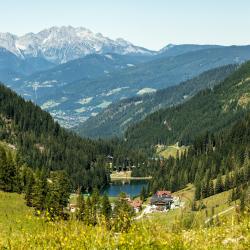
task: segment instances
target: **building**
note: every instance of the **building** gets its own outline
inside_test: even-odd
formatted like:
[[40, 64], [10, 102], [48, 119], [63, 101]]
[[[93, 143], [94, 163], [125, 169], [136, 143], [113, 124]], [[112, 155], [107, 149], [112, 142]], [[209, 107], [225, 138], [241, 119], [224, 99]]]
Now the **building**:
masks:
[[133, 200], [129, 202], [130, 204], [134, 209], [137, 214], [140, 210], [141, 212], [142, 206], [142, 201], [140, 200]]
[[150, 202], [151, 206], [156, 206], [157, 210], [161, 210], [170, 209], [171, 207], [172, 202], [173, 204], [173, 199], [172, 195], [170, 191], [160, 190], [162, 191], [157, 191], [151, 198]]

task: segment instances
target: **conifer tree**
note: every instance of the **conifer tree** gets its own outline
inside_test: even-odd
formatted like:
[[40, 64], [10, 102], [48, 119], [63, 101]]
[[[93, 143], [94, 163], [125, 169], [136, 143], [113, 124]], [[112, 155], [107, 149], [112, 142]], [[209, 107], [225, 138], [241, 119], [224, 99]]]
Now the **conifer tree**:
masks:
[[231, 185], [230, 180], [229, 172], [227, 171], [225, 179], [225, 183], [224, 186], [225, 190], [229, 190]]
[[92, 221], [91, 220], [91, 215], [92, 205], [91, 200], [89, 195], [88, 195], [85, 206], [84, 213], [84, 223], [87, 225], [91, 225]]
[[240, 197], [240, 211], [243, 212], [245, 208], [245, 194], [243, 191]]
[[48, 189], [47, 179], [47, 175], [44, 170], [40, 172], [38, 172], [37, 175], [35, 183], [33, 187], [33, 205], [37, 210], [42, 211], [45, 209], [46, 205], [46, 200]]
[[105, 193], [102, 198], [102, 207], [101, 205], [102, 214], [105, 218], [107, 221], [110, 217], [112, 212], [112, 208], [108, 197], [106, 193]]
[[32, 171], [33, 170], [27, 169], [26, 175], [26, 179], [25, 194], [25, 198], [27, 206], [32, 206], [33, 196], [33, 187], [35, 183], [35, 180], [34, 175]]
[[143, 187], [140, 194], [140, 198], [143, 203], [146, 199], [147, 197], [147, 196], [145, 187], [143, 185]]
[[77, 199], [77, 209], [76, 216], [78, 220], [83, 221], [84, 221], [85, 217], [85, 203], [84, 196], [80, 193], [79, 192]]
[[100, 194], [97, 188], [94, 188], [93, 192], [91, 196], [91, 204], [92, 202], [91, 211], [91, 221], [92, 225], [96, 225], [97, 223], [98, 216], [100, 212]]
[[15, 165], [12, 159], [12, 158], [11, 154], [7, 154], [5, 150], [1, 145], [0, 148], [0, 189], [7, 192], [12, 192], [15, 190], [16, 186], [16, 179], [17, 173]]
[[48, 191], [48, 193], [46, 201], [46, 207], [50, 214], [52, 218], [55, 218], [59, 216], [64, 216], [63, 211], [64, 207], [68, 204], [70, 193], [71, 186], [69, 181], [69, 177], [67, 175], [64, 171], [58, 171], [51, 173], [50, 179], [50, 183]]
[[224, 185], [223, 187], [222, 177], [220, 173], [217, 177], [216, 181], [215, 190], [215, 194], [217, 194], [224, 191]]
[[209, 183], [209, 196], [215, 195], [214, 194], [214, 187], [213, 180], [210, 180]]
[[201, 186], [200, 182], [198, 182], [195, 187], [195, 200], [199, 200], [201, 197]]

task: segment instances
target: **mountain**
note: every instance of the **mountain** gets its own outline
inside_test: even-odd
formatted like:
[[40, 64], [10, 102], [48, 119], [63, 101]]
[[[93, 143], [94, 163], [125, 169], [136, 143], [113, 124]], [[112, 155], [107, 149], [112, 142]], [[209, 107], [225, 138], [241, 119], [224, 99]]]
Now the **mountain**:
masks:
[[17, 57], [17, 56], [6, 49], [0, 47], [0, 72], [1, 80], [3, 81], [7, 81], [8, 83], [17, 81], [19, 78], [32, 73], [43, 70], [47, 70], [53, 67], [54, 65], [55, 64], [49, 62], [44, 59], [40, 58], [29, 58], [25, 59]]
[[158, 53], [157, 57], [168, 57], [175, 56], [187, 53], [205, 49], [218, 48], [222, 47], [224, 46], [216, 45], [206, 45], [188, 44], [182, 44], [178, 45], [172, 44], [168, 44], [168, 45], [162, 48]]
[[[29, 93], [31, 96], [35, 86], [37, 87], [36, 94], [39, 96], [41, 96], [52, 94], [47, 92], [46, 86], [53, 86], [53, 88], [63, 86], [71, 82], [84, 79], [87, 80], [92, 80], [98, 78], [102, 76], [109, 75], [113, 72], [125, 68], [132, 67], [139, 63], [147, 61], [151, 57], [139, 55], [126, 55], [112, 54], [110, 53], [105, 55], [95, 54], [88, 55], [82, 58], [76, 59], [56, 66], [51, 69], [35, 73], [28, 76], [21, 77], [17, 80], [15, 80], [15, 84], [17, 87], [15, 90], [19, 92], [25, 92], [26, 96]], [[28, 88], [32, 87], [32, 89]]]
[[149, 114], [159, 109], [179, 104], [188, 100], [198, 92], [203, 89], [208, 88], [212, 88], [226, 78], [236, 69], [236, 65], [229, 65], [207, 71], [192, 79], [186, 81], [178, 85], [163, 89], [151, 94], [130, 98], [112, 104], [97, 115], [90, 118], [85, 122], [76, 127], [74, 130], [82, 136], [94, 138], [100, 138], [118, 136], [122, 136], [128, 127], [144, 118]]
[[[93, 37], [101, 37], [82, 28], [62, 27], [55, 27], [35, 34], [29, 33], [25, 39], [8, 33], [0, 35], [0, 44], [10, 49], [4, 51], [10, 54], [5, 57], [4, 67], [0, 69], [0, 80], [5, 81], [7, 85], [19, 94], [41, 106], [45, 110], [49, 111], [56, 120], [63, 126], [67, 128], [72, 128], [103, 111], [109, 105], [120, 101], [124, 99], [139, 96], [172, 86], [196, 76], [207, 70], [229, 64], [242, 63], [250, 58], [250, 46], [232, 46], [228, 47], [209, 45], [169, 45], [157, 53], [141, 53], [137, 52], [125, 53], [110, 48], [111, 54], [103, 50], [84, 54], [77, 54], [66, 46], [85, 47], [85, 43], [74, 44], [83, 39], [96, 41]], [[58, 65], [52, 64], [44, 54], [47, 50], [40, 47], [47, 46], [60, 46], [60, 54], [55, 63], [68, 62]], [[32, 45], [26, 46], [29, 50], [20, 50], [20, 41], [24, 42], [32, 41]], [[63, 55], [67, 56], [69, 52], [73, 56], [65, 60], [59, 60]], [[40, 49], [40, 52], [30, 52], [31, 49]], [[51, 49], [53, 53], [58, 50]], [[19, 49], [14, 49], [17, 44]], [[82, 59], [77, 56], [84, 56]], [[10, 59], [15, 63], [10, 63]]]
[[95, 186], [101, 187], [109, 183], [109, 174], [104, 167], [105, 161], [98, 165], [96, 163], [98, 156], [104, 159], [108, 154], [113, 153], [113, 143], [83, 139], [68, 131], [60, 127], [47, 112], [41, 110], [41, 108], [23, 99], [9, 89], [0, 84], [0, 141], [4, 141], [16, 151], [18, 166], [26, 165], [34, 169], [42, 169], [46, 171], [65, 170], [68, 174], [74, 187], [81, 185], [85, 188], [91, 188]]
[[148, 116], [142, 121], [128, 129], [125, 134], [125, 138], [130, 146], [142, 147], [149, 148], [157, 143], [168, 144], [179, 141], [185, 144], [191, 143], [194, 138], [208, 131], [211, 132], [219, 132], [221, 129], [229, 127], [246, 114], [249, 113], [250, 103], [250, 62], [246, 62], [240, 68], [227, 78], [219, 85], [211, 89], [204, 90], [200, 92], [188, 101], [178, 106], [160, 110]]
[[41, 31], [35, 34], [33, 33], [29, 33], [19, 37], [9, 33], [0, 33], [0, 47], [6, 48], [8, 50], [19, 57], [23, 58], [36, 57], [40, 57], [54, 63], [64, 63], [68, 61], [83, 57], [89, 54], [105, 54], [109, 53], [126, 54], [135, 54], [150, 55], [156, 53], [146, 49], [136, 46], [129, 42], [121, 38], [114, 40], [108, 38], [99, 33], [96, 34], [86, 28], [80, 27], [76, 28], [69, 26], [63, 26], [61, 27], [53, 27]]
[[159, 58], [142, 63], [116, 71], [108, 75], [104, 75], [96, 79], [88, 79], [78, 80], [62, 86], [54, 88], [50, 86], [46, 89], [41, 88], [35, 89], [31, 86], [24, 91], [19, 93], [23, 94], [27, 93], [31, 94], [31, 99], [48, 111], [52, 114], [54, 118], [64, 126], [69, 128], [76, 126], [90, 117], [94, 116], [111, 104], [119, 101], [123, 99], [138, 96], [176, 85], [186, 80], [191, 79], [205, 71], [228, 64], [242, 63], [250, 58], [250, 46], [227, 47], [207, 49], [190, 52], [173, 57]]

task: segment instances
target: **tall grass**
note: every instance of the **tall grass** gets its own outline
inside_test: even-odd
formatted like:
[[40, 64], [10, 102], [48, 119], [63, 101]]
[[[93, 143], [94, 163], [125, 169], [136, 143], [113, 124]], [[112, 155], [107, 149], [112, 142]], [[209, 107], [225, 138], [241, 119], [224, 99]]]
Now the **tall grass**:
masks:
[[153, 220], [147, 220], [135, 221], [127, 232], [118, 233], [112, 230], [108, 230], [104, 221], [100, 221], [98, 225], [94, 227], [85, 225], [81, 222], [72, 219], [68, 221], [46, 222], [42, 218], [34, 216], [31, 209], [26, 207], [20, 195], [0, 193], [0, 249], [39, 249], [103, 249], [107, 250], [112, 249], [173, 249], [239, 249], [249, 249], [250, 243], [250, 221], [249, 214], [240, 215], [236, 213], [218, 221], [214, 226], [205, 227], [204, 224], [196, 225], [190, 228], [185, 226], [185, 222], [176, 220], [171, 229], [162, 223], [157, 223]]

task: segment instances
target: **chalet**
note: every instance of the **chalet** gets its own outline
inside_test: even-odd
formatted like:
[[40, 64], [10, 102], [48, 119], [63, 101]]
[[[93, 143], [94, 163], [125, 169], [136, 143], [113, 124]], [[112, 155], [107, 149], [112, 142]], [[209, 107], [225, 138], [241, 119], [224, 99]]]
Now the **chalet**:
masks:
[[170, 209], [171, 205], [173, 202], [173, 198], [171, 192], [169, 191], [161, 190], [163, 191], [158, 191], [151, 197], [150, 204], [156, 206], [158, 211], [159, 210]]
[[157, 191], [156, 194], [157, 197], [171, 197], [171, 192], [170, 191], [166, 191], [162, 190], [164, 191]]
[[140, 200], [133, 200], [129, 202], [130, 204], [134, 209], [137, 214], [141, 209], [142, 207], [142, 201]]

